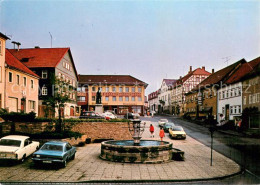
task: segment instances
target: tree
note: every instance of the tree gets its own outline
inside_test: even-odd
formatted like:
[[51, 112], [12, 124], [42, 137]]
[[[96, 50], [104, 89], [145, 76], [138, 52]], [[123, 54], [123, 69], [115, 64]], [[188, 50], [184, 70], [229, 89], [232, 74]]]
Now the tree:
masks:
[[47, 108], [51, 109], [52, 112], [55, 112], [57, 107], [58, 113], [58, 120], [56, 124], [56, 132], [62, 132], [64, 128], [63, 129], [62, 118], [61, 112], [62, 114], [62, 108], [64, 108], [65, 104], [65, 103], [70, 101], [69, 95], [73, 89], [73, 87], [68, 83], [63, 80], [65, 79], [59, 79], [58, 77], [54, 76], [50, 78], [51, 85], [52, 87], [52, 95], [46, 97], [43, 101], [46, 104]]

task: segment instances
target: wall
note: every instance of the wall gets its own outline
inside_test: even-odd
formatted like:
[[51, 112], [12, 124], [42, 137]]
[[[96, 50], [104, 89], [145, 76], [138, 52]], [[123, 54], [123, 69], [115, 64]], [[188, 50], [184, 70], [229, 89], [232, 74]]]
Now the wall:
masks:
[[5, 72], [5, 44], [6, 44], [5, 39], [4, 39], [0, 37], [1, 46], [0, 57], [0, 108], [6, 107], [5, 106], [5, 98], [4, 94], [5, 88], [5, 83], [2, 82], [5, 82], [5, 74], [4, 76]]

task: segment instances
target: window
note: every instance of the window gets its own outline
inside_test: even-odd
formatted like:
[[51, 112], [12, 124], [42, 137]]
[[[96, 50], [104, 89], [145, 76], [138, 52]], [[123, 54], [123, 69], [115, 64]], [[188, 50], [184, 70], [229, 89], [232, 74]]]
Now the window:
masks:
[[224, 115], [225, 109], [225, 107], [222, 107], [222, 112]]
[[227, 89], [226, 94], [227, 99], [229, 96], [229, 91]]
[[96, 90], [96, 88], [94, 87], [92, 87], [92, 91], [95, 92]]
[[29, 100], [29, 109], [34, 110], [35, 110], [35, 101], [33, 101]]
[[34, 86], [34, 82], [35, 81], [31, 80], [31, 87], [33, 90]]
[[112, 99], [114, 101], [116, 101], [116, 97], [114, 95]]
[[27, 84], [27, 80], [26, 77], [23, 78], [24, 82], [24, 86], [28, 85]]
[[126, 87], [125, 90], [125, 92], [129, 92], [129, 87]]
[[131, 100], [134, 101], [135, 101], [135, 97], [132, 97]]
[[241, 106], [239, 104], [238, 109], [238, 113], [241, 113]]
[[66, 64], [67, 63], [63, 62], [63, 66], [65, 69]]
[[247, 101], [246, 102], [247, 98], [246, 95], [245, 97], [244, 95], [243, 104], [245, 105]]
[[95, 96], [92, 96], [92, 101], [95, 101]]
[[252, 95], [249, 95], [249, 104], [252, 104]]
[[106, 92], [109, 92], [109, 87], [106, 87]]
[[48, 75], [48, 71], [46, 70], [42, 70], [42, 79], [47, 79]]
[[47, 95], [48, 92], [47, 93], [48, 89], [47, 91], [47, 87], [44, 86], [43, 88], [42, 86], [42, 95]]
[[223, 90], [222, 95], [223, 100], [225, 97], [225, 92]]
[[123, 101], [123, 97], [119, 97], [119, 101]]
[[219, 92], [219, 100], [221, 100], [221, 92]]
[[106, 96], [105, 99], [105, 101], [109, 101], [109, 96]]
[[113, 87], [112, 90], [112, 92], [116, 92], [116, 87]]
[[58, 73], [58, 77], [60, 80], [61, 76], [61, 73]]
[[231, 114], [233, 114], [233, 106], [231, 106], [230, 109]]
[[132, 92], [135, 92], [135, 87], [132, 87]]
[[233, 88], [230, 93], [230, 96], [233, 97]]
[[129, 97], [127, 95], [125, 98], [125, 101], [129, 101]]
[[123, 92], [123, 87], [119, 87], [119, 92]]
[[140, 97], [138, 97], [138, 101], [142, 101], [142, 98]]
[[138, 92], [142, 93], [140, 92], [142, 92], [142, 88], [140, 86], [138, 89]]
[[81, 102], [85, 102], [86, 98], [87, 97], [81, 96], [79, 98], [78, 96], [78, 101]]
[[256, 96], [256, 101], [257, 103], [260, 102], [260, 93], [258, 93], [256, 94], [257, 98]]
[[13, 77], [11, 72], [9, 72], [9, 82], [12, 82], [13, 81]]
[[200, 80], [200, 78], [198, 77], [196, 77], [196, 82], [199, 82]]
[[20, 83], [20, 76], [18, 75], [16, 77], [17, 79], [16, 80], [18, 86]]
[[238, 88], [238, 95], [241, 96], [241, 88]]

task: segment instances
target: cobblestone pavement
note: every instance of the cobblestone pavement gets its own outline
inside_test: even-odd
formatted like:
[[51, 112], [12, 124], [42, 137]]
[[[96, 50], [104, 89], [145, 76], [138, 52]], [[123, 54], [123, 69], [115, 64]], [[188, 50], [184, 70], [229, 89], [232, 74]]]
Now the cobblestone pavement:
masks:
[[[200, 179], [221, 177], [235, 173], [240, 172], [240, 166], [228, 158], [214, 151], [213, 154], [213, 166], [210, 166], [210, 149], [189, 136], [184, 140], [171, 140], [166, 133], [165, 140], [173, 143], [174, 148], [178, 148], [185, 151], [185, 161], [175, 161], [159, 164], [136, 164], [109, 162], [99, 158], [101, 144], [90, 144], [77, 148], [76, 158], [68, 163], [66, 168], [49, 167], [49, 166], [34, 167], [31, 159], [27, 159], [23, 164], [0, 164], [0, 181], [5, 182], [17, 181], [30, 182], [35, 182], [39, 181], [48, 182], [65, 182], [90, 181], [103, 180], [101, 181], [112, 180], [116, 181], [119, 180], [181, 180]], [[145, 129], [144, 138], [151, 139], [149, 135], [149, 129]], [[154, 139], [160, 139], [156, 134]]]

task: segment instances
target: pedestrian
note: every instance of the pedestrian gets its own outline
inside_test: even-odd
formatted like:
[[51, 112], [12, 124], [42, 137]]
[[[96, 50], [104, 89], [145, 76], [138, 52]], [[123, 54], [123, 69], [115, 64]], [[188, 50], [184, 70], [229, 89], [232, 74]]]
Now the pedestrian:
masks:
[[150, 129], [151, 137], [154, 137], [154, 127], [151, 123], [150, 125]]
[[163, 141], [163, 137], [165, 137], [165, 134], [163, 128], [161, 126], [160, 130], [159, 135], [161, 139], [161, 141]]

